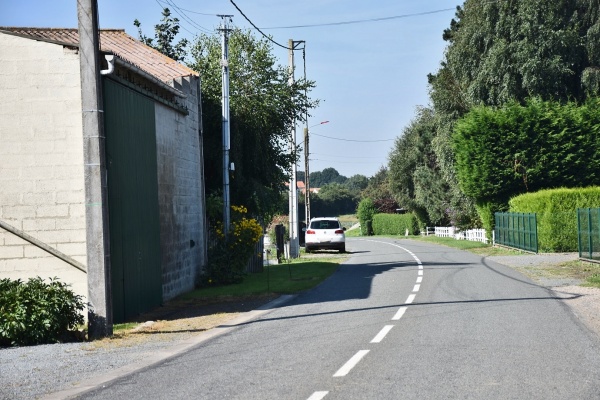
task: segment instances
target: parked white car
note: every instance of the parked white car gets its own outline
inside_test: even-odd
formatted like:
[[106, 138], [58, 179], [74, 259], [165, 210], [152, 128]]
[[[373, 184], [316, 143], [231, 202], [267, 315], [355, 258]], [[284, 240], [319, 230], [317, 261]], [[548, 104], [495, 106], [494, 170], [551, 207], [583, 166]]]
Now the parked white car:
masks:
[[341, 253], [345, 252], [345, 232], [346, 228], [342, 226], [338, 218], [332, 217], [323, 217], [319, 218], [312, 218], [305, 232], [305, 251], [308, 253], [314, 250], [321, 249], [332, 249], [337, 250]]

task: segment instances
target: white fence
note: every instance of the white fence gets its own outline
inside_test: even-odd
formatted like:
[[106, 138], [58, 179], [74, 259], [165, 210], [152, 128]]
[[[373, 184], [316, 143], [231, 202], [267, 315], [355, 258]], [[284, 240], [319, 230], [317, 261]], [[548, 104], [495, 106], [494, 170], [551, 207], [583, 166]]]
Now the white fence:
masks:
[[[459, 240], [477, 241], [479, 242], [488, 243], [485, 229], [473, 229], [464, 231], [460, 231], [454, 227], [434, 227], [434, 235], [438, 237], [450, 237]], [[430, 227], [426, 228], [426, 229], [428, 235], [430, 231]]]

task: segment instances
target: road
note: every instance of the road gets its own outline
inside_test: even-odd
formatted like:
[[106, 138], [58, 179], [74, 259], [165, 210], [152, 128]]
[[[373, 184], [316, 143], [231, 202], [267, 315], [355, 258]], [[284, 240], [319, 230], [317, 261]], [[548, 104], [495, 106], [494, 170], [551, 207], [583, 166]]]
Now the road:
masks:
[[600, 342], [552, 292], [535, 284], [513, 270], [467, 252], [416, 241], [377, 239], [348, 239], [347, 248], [352, 256], [329, 279], [315, 289], [301, 294], [291, 302], [224, 335], [202, 344], [187, 353], [131, 375], [81, 397], [87, 399], [148, 399], [311, 399], [596, 399], [600, 398]]

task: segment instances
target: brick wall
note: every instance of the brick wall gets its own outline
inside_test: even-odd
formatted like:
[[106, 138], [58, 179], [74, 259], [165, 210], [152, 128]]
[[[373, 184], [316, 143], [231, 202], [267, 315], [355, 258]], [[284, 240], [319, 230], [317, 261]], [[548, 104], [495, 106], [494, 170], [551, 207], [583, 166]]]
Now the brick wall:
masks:
[[[0, 160], [0, 220], [38, 239], [86, 265], [84, 192], [80, 79], [78, 53], [59, 45], [40, 42], [0, 33]], [[83, 296], [87, 296], [87, 279], [86, 274], [0, 228], [0, 278], [59, 277], [61, 281], [72, 284], [75, 292]]]
[[187, 116], [161, 104], [156, 103], [156, 124], [158, 163], [159, 197], [163, 280], [163, 299], [168, 300], [193, 289], [197, 277], [206, 263], [206, 250], [204, 232], [204, 189], [201, 153], [201, 143], [199, 139], [198, 88], [198, 77], [185, 77], [175, 82], [175, 87], [187, 95], [185, 101], [189, 112]]

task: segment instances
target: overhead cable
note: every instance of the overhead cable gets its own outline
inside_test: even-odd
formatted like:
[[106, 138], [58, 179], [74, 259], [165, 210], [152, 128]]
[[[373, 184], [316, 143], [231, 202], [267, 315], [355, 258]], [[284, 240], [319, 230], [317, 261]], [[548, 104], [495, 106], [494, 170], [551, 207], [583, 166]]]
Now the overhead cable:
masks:
[[406, 18], [433, 14], [450, 11], [455, 11], [455, 8], [446, 8], [448, 9], [443, 9], [424, 12], [409, 14], [400, 15], [387, 17], [383, 17], [367, 19], [344, 21], [338, 22], [334, 22], [315, 24], [298, 25], [292, 26], [288, 26], [266, 27], [261, 29], [286, 29], [303, 28], [307, 28], [329, 26], [334, 26], [354, 24], [373, 22], [378, 22], [396, 19]]

